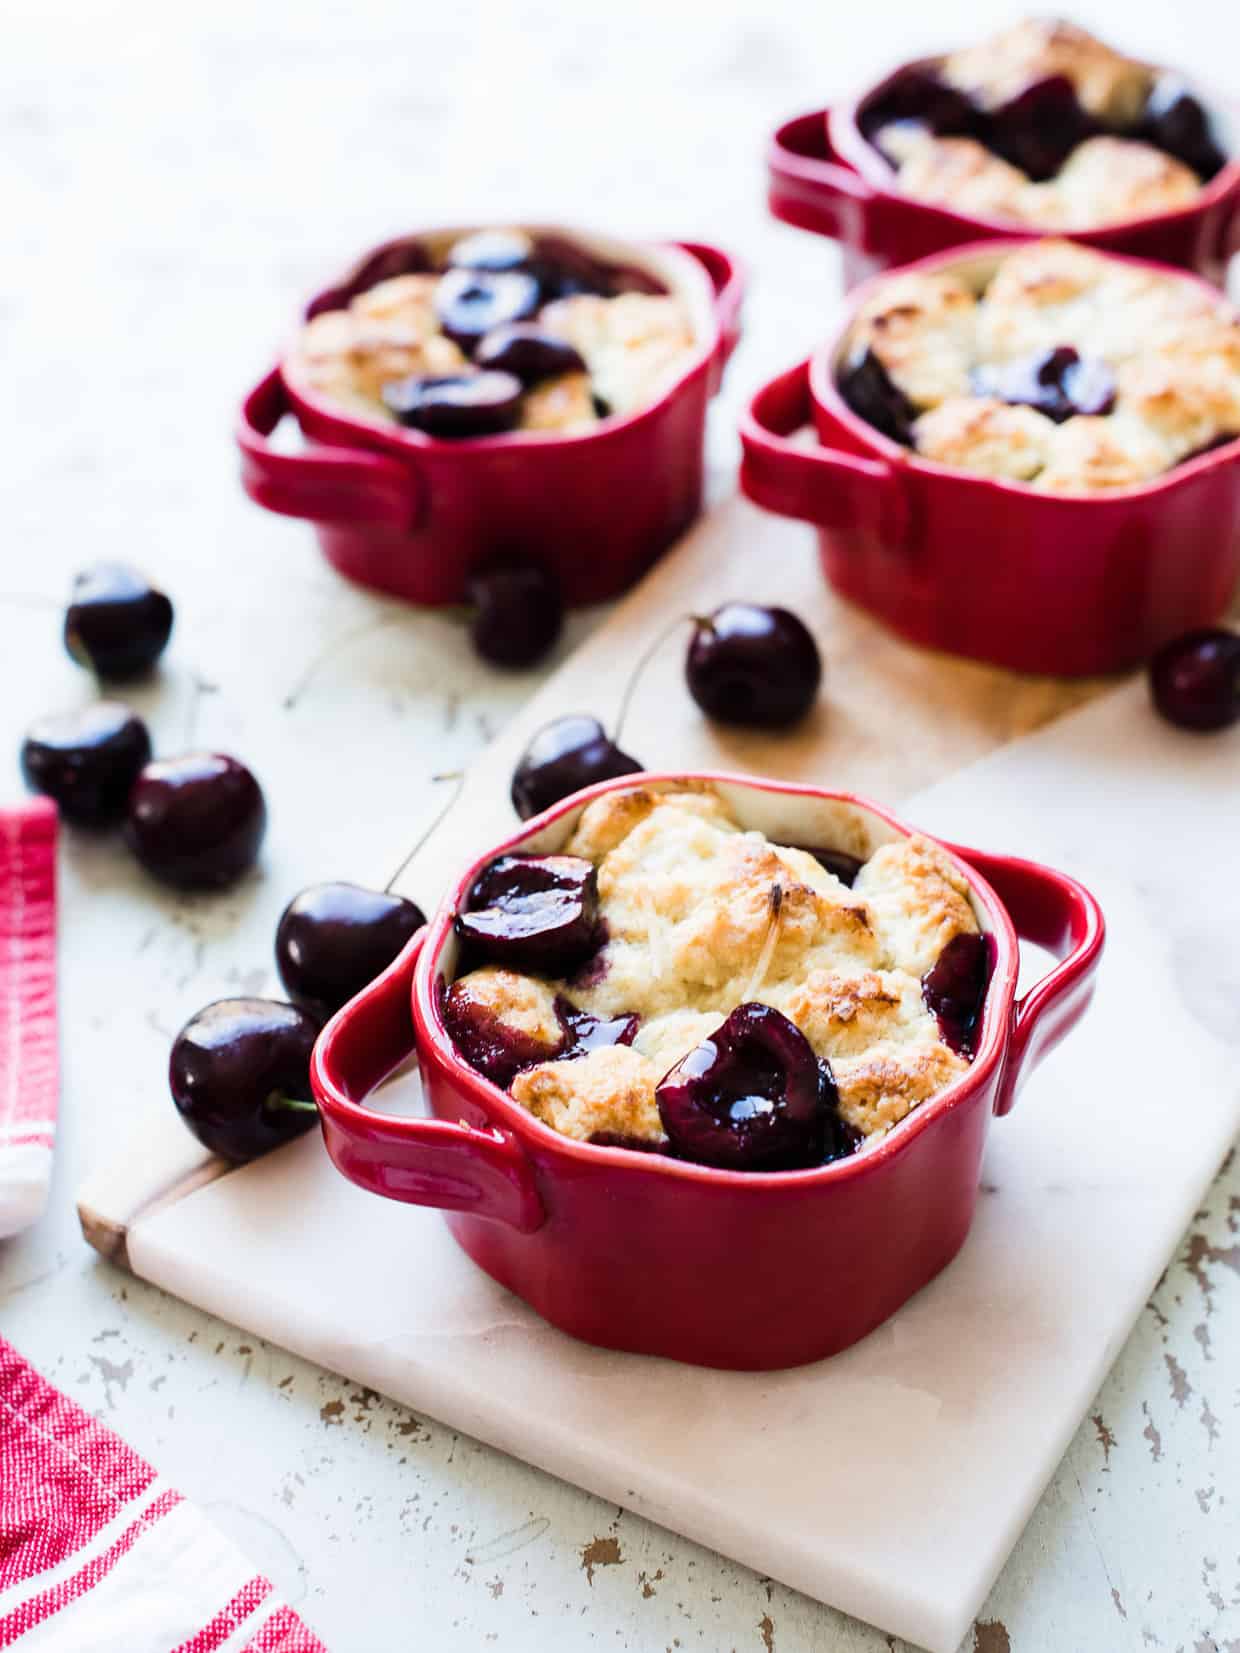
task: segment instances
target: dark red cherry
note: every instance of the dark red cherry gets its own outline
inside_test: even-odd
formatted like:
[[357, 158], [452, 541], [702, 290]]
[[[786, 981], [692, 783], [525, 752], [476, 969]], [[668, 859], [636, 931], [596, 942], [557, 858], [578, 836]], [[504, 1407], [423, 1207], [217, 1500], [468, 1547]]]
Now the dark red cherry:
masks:
[[1180, 160], [1207, 182], [1226, 164], [1226, 158], [1215, 139], [1210, 118], [1201, 102], [1194, 96], [1183, 81], [1171, 74], [1157, 78], [1152, 88], [1136, 135]]
[[510, 373], [527, 386], [561, 375], [586, 373], [587, 367], [581, 355], [571, 344], [533, 323], [523, 322], [497, 328], [483, 337], [473, 356], [478, 367]]
[[64, 623], [64, 643], [71, 657], [107, 681], [124, 681], [144, 675], [154, 666], [168, 642], [173, 624], [173, 606], [166, 594], [154, 588], [142, 574], [126, 565], [106, 563], [88, 569], [76, 575]]
[[958, 934], [949, 942], [922, 981], [922, 996], [927, 1007], [937, 1018], [942, 1039], [957, 1053], [971, 1058], [974, 1052], [974, 1041], [983, 1006], [991, 968], [991, 943], [982, 933]]
[[477, 957], [518, 970], [564, 976], [577, 967], [597, 948], [599, 939], [597, 873], [591, 861], [568, 855], [534, 856], [514, 854], [499, 857], [480, 872], [455, 920], [457, 933]]
[[564, 1056], [583, 1055], [595, 1049], [617, 1045], [631, 1045], [640, 1027], [640, 1017], [634, 1013], [608, 1018], [597, 1017], [575, 1006], [564, 997], [556, 999], [556, 1013], [565, 1031]]
[[822, 1161], [832, 1107], [814, 1051], [798, 1028], [780, 1012], [765, 1004], [747, 1003], [736, 1008], [716, 1032], [677, 1063], [656, 1088], [656, 1099], [664, 1129], [677, 1155], [696, 1162], [736, 1170], [778, 1170], [807, 1166]]
[[164, 882], [186, 889], [221, 887], [234, 881], [253, 864], [265, 834], [266, 809], [262, 791], [250, 770], [232, 757], [219, 753], [196, 752], [148, 763], [139, 774], [129, 796], [125, 829], [126, 842], [145, 869]]
[[308, 1130], [317, 1122], [317, 1111], [311, 1098], [309, 1062], [320, 1024], [292, 1005], [265, 999], [243, 998], [217, 1001], [203, 1009], [183, 1027], [172, 1045], [169, 1074], [172, 1099], [189, 1129], [212, 1152], [236, 1161], [250, 1160]]
[[88, 827], [108, 826], [122, 819], [133, 782], [152, 754], [147, 725], [126, 706], [117, 702], [98, 701], [80, 710], [43, 718], [32, 725], [23, 742], [20, 758], [22, 772], [29, 787], [54, 799], [64, 819], [74, 825]]
[[558, 1059], [564, 1050], [564, 1034], [561, 1026], [554, 1041], [549, 1042], [506, 1023], [473, 999], [466, 980], [458, 980], [447, 989], [442, 1004], [444, 1024], [455, 1050], [462, 1060], [502, 1089], [508, 1089], [517, 1073], [538, 1063]]
[[445, 375], [417, 376], [384, 384], [381, 393], [386, 405], [402, 424], [441, 439], [463, 439], [498, 434], [511, 430], [519, 423], [522, 385], [513, 375], [496, 372], [462, 373]]
[[470, 577], [467, 599], [476, 607], [471, 628], [472, 641], [479, 655], [490, 663], [507, 668], [523, 668], [534, 664], [550, 651], [562, 631], [564, 608], [558, 579], [546, 570], [532, 563], [510, 563], [482, 570]]
[[847, 887], [852, 887], [859, 872], [864, 863], [860, 858], [843, 851], [815, 848], [811, 848], [806, 851], [815, 858], [824, 869], [831, 873]]
[[821, 1093], [827, 1117], [824, 1135], [822, 1162], [827, 1164], [855, 1153], [864, 1140], [863, 1134], [845, 1120], [839, 1110], [838, 1090], [829, 1062], [820, 1058], [819, 1065]]
[[664, 1142], [611, 1131], [595, 1131], [587, 1139], [591, 1145], [606, 1147], [623, 1148], [635, 1152], [651, 1154], [666, 1154], [668, 1150]]
[[1116, 393], [1115, 379], [1106, 363], [1098, 358], [1082, 357], [1073, 346], [1061, 346], [1036, 355], [1001, 364], [985, 364], [974, 369], [970, 379], [978, 395], [989, 396], [1008, 403], [1031, 406], [1058, 424], [1075, 415], [1103, 415], [1113, 410]]
[[415, 903], [390, 892], [373, 890], [350, 882], [323, 882], [304, 889], [284, 908], [275, 937], [275, 958], [280, 979], [292, 1003], [324, 1022], [386, 969], [427, 920]]
[[483, 336], [502, 325], [527, 319], [535, 314], [542, 302], [538, 279], [526, 270], [489, 271], [453, 268], [443, 275], [436, 287], [434, 305], [442, 330], [469, 355]]
[[1221, 629], [1200, 629], [1167, 644], [1153, 656], [1149, 669], [1150, 688], [1156, 709], [1168, 721], [1182, 728], [1198, 731], [1216, 731], [1240, 722], [1240, 635]]
[[1071, 79], [1063, 75], [1042, 78], [987, 115], [983, 138], [989, 148], [1036, 181], [1045, 181], [1058, 173], [1074, 148], [1101, 129], [1080, 103]]
[[642, 771], [643, 765], [620, 749], [609, 739], [597, 718], [572, 713], [547, 724], [534, 735], [515, 767], [511, 785], [513, 807], [520, 818], [529, 819], [566, 797], [598, 782]]
[[520, 270], [528, 264], [533, 254], [533, 245], [529, 237], [521, 231], [500, 229], [478, 231], [465, 237], [455, 243], [448, 254], [447, 263], [450, 268], [482, 271], [493, 273]]
[[[581, 294], [608, 295], [618, 290], [613, 282], [611, 269], [583, 247], [566, 237], [554, 236], [540, 236], [537, 241], [531, 268], [539, 281], [543, 302]], [[649, 285], [640, 290], [651, 291]], [[653, 290], [661, 290], [656, 283]]]
[[918, 411], [892, 380], [879, 358], [867, 347], [847, 362], [838, 377], [838, 388], [846, 404], [860, 417], [894, 441], [906, 446], [912, 445], [912, 426]]
[[788, 609], [731, 602], [707, 617], [696, 619], [686, 658], [686, 677], [693, 699], [708, 716], [723, 723], [762, 727], [786, 727], [800, 720], [812, 705], [822, 681], [822, 661], [814, 638], [801, 620]]
[[875, 96], [867, 100], [861, 110], [858, 123], [867, 139], [881, 147], [881, 128], [898, 123], [916, 123], [937, 136], [960, 135], [972, 131], [977, 121], [977, 113], [969, 99], [945, 83], [932, 70], [910, 69], [897, 76]]

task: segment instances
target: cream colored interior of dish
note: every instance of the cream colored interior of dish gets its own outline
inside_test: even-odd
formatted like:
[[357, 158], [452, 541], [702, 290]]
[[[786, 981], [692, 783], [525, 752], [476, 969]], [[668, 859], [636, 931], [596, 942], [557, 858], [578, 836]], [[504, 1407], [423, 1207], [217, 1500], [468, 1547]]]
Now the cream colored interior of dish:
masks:
[[[562, 237], [605, 261], [642, 270], [662, 283], [683, 304], [696, 347], [686, 358], [682, 374], [668, 381], [668, 388], [700, 361], [703, 354], [713, 346], [716, 331], [713, 286], [698, 260], [674, 246], [636, 243], [557, 225], [489, 223], [423, 231], [406, 238], [428, 249], [435, 263], [440, 263], [457, 240], [483, 229], [518, 229], [533, 237], [546, 236]], [[282, 369], [287, 381], [309, 400], [317, 402], [338, 417], [342, 414], [360, 423], [372, 425], [390, 435], [402, 429], [382, 417], [370, 415], [361, 404], [344, 407], [307, 384], [298, 349], [298, 336], [294, 336], [285, 352]], [[507, 432], [503, 440], [535, 441], [549, 439], [541, 433]], [[337, 285], [347, 287], [353, 272], [348, 273]], [[555, 432], [551, 439], [564, 439]]]

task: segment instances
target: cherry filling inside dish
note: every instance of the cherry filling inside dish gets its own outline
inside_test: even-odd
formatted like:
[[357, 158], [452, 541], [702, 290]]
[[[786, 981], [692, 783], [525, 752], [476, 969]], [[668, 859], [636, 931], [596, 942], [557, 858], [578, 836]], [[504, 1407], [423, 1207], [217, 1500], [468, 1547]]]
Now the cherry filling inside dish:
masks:
[[892, 167], [902, 192], [964, 212], [1011, 219], [1046, 228], [1080, 229], [1166, 211], [1188, 204], [1227, 162], [1210, 113], [1180, 78], [1125, 56], [1071, 23], [1035, 19], [1022, 22], [980, 43], [899, 73], [862, 103], [857, 120], [862, 134]]
[[864, 827], [845, 820], [838, 847], [792, 848], [745, 829], [712, 786], [689, 784], [660, 791], [634, 784], [588, 804], [560, 854], [498, 856], [475, 878], [454, 921], [459, 948], [454, 980], [440, 985], [442, 1022], [459, 1056], [552, 1129], [581, 1141], [651, 1151], [734, 1170], [780, 1171], [827, 1163], [878, 1141], [910, 1112], [966, 1071], [976, 1046], [993, 961], [962, 875], [938, 846], [918, 837], [871, 845]]
[[539, 430], [566, 433], [589, 430], [603, 418], [636, 410], [657, 399], [695, 344], [686, 305], [651, 274], [638, 267], [607, 261], [564, 237], [497, 227], [454, 239], [432, 236], [385, 250], [305, 324], [287, 366], [294, 379], [357, 414], [397, 423], [444, 441]]
[[854, 413], [885, 435], [934, 462], [1050, 492], [1086, 493], [1139, 484], [1240, 436], [1240, 317], [1222, 296], [1179, 272], [1129, 263], [1063, 240], [1029, 242], [1001, 259], [930, 271], [910, 270], [880, 279], [858, 311], [837, 365], [837, 388]]

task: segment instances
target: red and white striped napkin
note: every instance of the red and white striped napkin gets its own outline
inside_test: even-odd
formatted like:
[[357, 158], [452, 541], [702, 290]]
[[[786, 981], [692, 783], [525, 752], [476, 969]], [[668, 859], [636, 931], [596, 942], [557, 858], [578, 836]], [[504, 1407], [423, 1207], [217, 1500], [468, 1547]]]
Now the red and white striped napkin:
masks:
[[0, 1239], [18, 1232], [41, 1215], [50, 1181], [59, 1086], [55, 962], [57, 812], [50, 801], [40, 798], [20, 807], [0, 810]]
[[325, 1653], [326, 1648], [229, 1541], [122, 1441], [49, 1384], [0, 1337], [0, 1649], [16, 1646], [19, 1653]]

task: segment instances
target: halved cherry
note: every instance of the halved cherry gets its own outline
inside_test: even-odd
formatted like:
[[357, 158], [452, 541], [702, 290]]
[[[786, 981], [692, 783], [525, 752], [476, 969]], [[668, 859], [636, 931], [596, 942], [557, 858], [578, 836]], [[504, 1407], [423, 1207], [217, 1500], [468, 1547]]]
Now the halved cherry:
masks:
[[486, 333], [502, 325], [527, 319], [535, 314], [541, 302], [539, 282], [534, 275], [523, 269], [492, 271], [472, 269], [452, 269], [442, 276], [435, 290], [434, 305], [443, 332], [469, 355]]
[[949, 942], [922, 981], [922, 995], [927, 1008], [936, 1015], [943, 1040], [960, 1055], [972, 1057], [991, 970], [991, 944], [985, 935], [978, 933], [958, 934]]
[[492, 861], [476, 879], [455, 922], [457, 932], [475, 956], [510, 968], [559, 976], [567, 975], [597, 948], [599, 936], [597, 873], [592, 863], [580, 857], [562, 855], [540, 856], [509, 854]]
[[685, 1159], [726, 1169], [769, 1171], [805, 1167], [822, 1161], [834, 1112], [834, 1086], [828, 1065], [820, 1063], [807, 1039], [789, 1019], [770, 1006], [752, 1002], [739, 1005], [716, 1032], [677, 1063], [656, 1088], [656, 1099], [664, 1129], [676, 1152]]
[[444, 375], [416, 376], [387, 383], [382, 388], [383, 402], [402, 424], [442, 439], [461, 439], [502, 433], [513, 429], [519, 421], [522, 384], [513, 375], [497, 372], [466, 372]]

